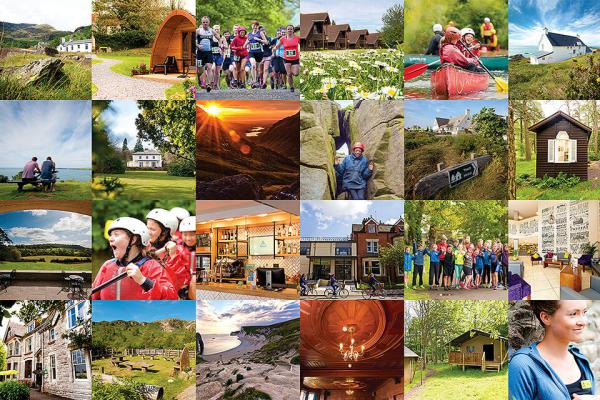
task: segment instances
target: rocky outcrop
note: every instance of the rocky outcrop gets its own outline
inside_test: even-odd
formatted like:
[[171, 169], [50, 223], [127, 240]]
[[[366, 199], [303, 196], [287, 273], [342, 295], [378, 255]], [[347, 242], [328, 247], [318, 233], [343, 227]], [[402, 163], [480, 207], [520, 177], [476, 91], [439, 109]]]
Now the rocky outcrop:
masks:
[[259, 200], [264, 198], [264, 193], [254, 178], [248, 175], [241, 174], [222, 178], [208, 182], [197, 181], [196, 195], [198, 200], [216, 199], [223, 200], [241, 199], [248, 200]]
[[44, 47], [42, 51], [45, 54], [49, 56], [57, 56], [59, 51], [54, 48], [48, 47]]
[[57, 58], [46, 58], [44, 59], [36, 60], [26, 65], [15, 68], [6, 68], [0, 72], [7, 73], [20, 80], [26, 85], [36, 85], [46, 83], [56, 83], [65, 77], [65, 73], [63, 71], [64, 62]]
[[301, 124], [300, 128], [301, 156], [300, 174], [301, 174], [301, 199], [330, 199], [343, 198], [336, 189], [336, 177], [333, 165], [337, 147], [359, 141], [366, 145], [365, 156], [375, 163], [374, 175], [369, 182], [367, 194], [369, 199], [401, 199], [404, 193], [403, 108], [401, 101], [356, 101], [352, 110], [341, 110], [336, 102], [328, 101], [303, 101], [301, 107]]

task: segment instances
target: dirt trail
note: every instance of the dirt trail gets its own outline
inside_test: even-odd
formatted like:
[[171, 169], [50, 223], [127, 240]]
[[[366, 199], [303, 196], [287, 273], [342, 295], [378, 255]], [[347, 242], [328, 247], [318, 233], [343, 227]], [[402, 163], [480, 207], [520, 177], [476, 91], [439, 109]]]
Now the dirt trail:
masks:
[[407, 400], [417, 400], [421, 398], [421, 394], [423, 387], [423, 383], [424, 385], [426, 382], [427, 378], [431, 377], [435, 372], [436, 371], [432, 369], [428, 369], [426, 373], [422, 385], [415, 386], [407, 392], [404, 395], [404, 399]]

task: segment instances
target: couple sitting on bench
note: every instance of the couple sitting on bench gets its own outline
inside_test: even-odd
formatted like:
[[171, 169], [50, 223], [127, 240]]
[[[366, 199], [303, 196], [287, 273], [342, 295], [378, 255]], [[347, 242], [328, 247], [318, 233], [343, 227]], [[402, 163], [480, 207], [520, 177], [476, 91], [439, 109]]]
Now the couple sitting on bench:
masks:
[[[30, 183], [36, 186], [43, 186], [44, 191], [53, 192], [55, 191], [56, 174], [56, 165], [50, 156], [48, 156], [40, 168], [37, 162], [37, 157], [32, 157], [31, 161], [27, 162], [23, 168], [22, 175], [22, 180], [23, 184]], [[39, 173], [39, 177], [35, 175]]]

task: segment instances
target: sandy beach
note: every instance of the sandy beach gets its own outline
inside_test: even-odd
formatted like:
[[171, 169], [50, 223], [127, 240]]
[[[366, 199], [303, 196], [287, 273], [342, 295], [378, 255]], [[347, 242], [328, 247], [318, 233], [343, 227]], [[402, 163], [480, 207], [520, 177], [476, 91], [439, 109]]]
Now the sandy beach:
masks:
[[233, 359], [238, 358], [248, 353], [252, 352], [261, 348], [265, 344], [265, 340], [263, 336], [255, 337], [242, 335], [244, 336], [237, 336], [241, 343], [236, 347], [232, 349], [222, 352], [209, 355], [202, 355], [202, 358], [209, 362], [213, 362], [220, 361], [227, 362]]

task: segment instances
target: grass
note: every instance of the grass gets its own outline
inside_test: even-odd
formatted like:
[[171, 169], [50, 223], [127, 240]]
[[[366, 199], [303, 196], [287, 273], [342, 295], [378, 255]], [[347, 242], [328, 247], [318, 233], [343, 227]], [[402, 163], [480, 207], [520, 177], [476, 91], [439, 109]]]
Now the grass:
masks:
[[[418, 300], [429, 299], [430, 297], [427, 289], [423, 289], [415, 290], [412, 287], [412, 279], [415, 269], [413, 264], [412, 271], [407, 274], [408, 276], [407, 280], [408, 284], [404, 289], [404, 296], [405, 300]], [[427, 288], [429, 280], [429, 257], [425, 257], [424, 260], [423, 275], [423, 279], [424, 287]], [[416, 281], [417, 286], [419, 281], [417, 276]]]
[[94, 95], [98, 90], [97, 86], [94, 84], [92, 84], [92, 95]]
[[[18, 271], [39, 271], [43, 270], [54, 271], [59, 271], [63, 270], [68, 271], [91, 271], [92, 263], [90, 262], [78, 264], [72, 264], [52, 263], [48, 260], [60, 258], [66, 259], [69, 257], [51, 256], [43, 256], [46, 259], [46, 262], [36, 262], [28, 264], [21, 262], [14, 262], [0, 261], [0, 270], [10, 270], [15, 269]], [[36, 256], [34, 258], [41, 258], [42, 256]], [[27, 256], [22, 258], [27, 259]]]
[[407, 400], [436, 399], [447, 399], [486, 400], [490, 400], [508, 397], [508, 377], [506, 365], [500, 373], [491, 371], [483, 372], [479, 369], [469, 368], [464, 371], [460, 368], [456, 367], [451, 367], [447, 364], [428, 365], [427, 373], [433, 374], [425, 379], [422, 387], [417, 391], [416, 396], [407, 396], [406, 393], [420, 382], [420, 371], [416, 372], [412, 383], [405, 384], [405, 397]]
[[6, 183], [0, 184], [0, 200], [16, 200], [39, 199], [70, 200], [78, 200], [91, 199], [92, 196], [90, 182], [86, 182], [71, 180], [55, 182], [56, 192], [44, 192], [40, 189], [26, 184], [22, 192], [17, 192], [17, 185], [13, 183]]
[[[146, 374], [139, 370], [130, 371], [123, 367], [116, 367], [111, 364], [110, 359], [95, 359], [92, 363], [92, 370], [94, 374], [98, 374], [102, 366], [105, 374], [113, 375], [119, 377], [127, 377], [141, 383], [155, 385], [163, 387], [165, 392], [164, 397], [165, 400], [171, 400], [190, 386], [195, 386], [196, 382], [194, 374], [190, 379], [184, 379], [177, 377], [172, 377], [171, 375], [175, 362], [163, 360], [142, 360], [140, 356], [134, 357], [125, 357], [125, 361], [144, 362], [154, 365]], [[195, 368], [195, 360], [190, 357], [190, 365], [193, 371]], [[173, 379], [173, 383], [168, 381]]]
[[156, 199], [160, 198], [167, 199], [195, 198], [195, 177], [183, 177], [167, 175], [167, 171], [126, 171], [126, 174], [94, 174], [94, 177], [101, 179], [108, 176], [118, 178], [125, 187], [119, 198], [134, 199]]
[[[591, 56], [589, 54], [560, 62], [548, 64], [535, 65], [529, 64], [529, 58], [509, 61], [510, 99], [538, 99], [542, 100], [561, 99], [566, 99], [566, 86], [569, 79], [569, 73], [575, 66], [587, 64], [586, 58]], [[596, 53], [591, 55], [596, 60], [600, 59], [600, 54]]]
[[132, 68], [137, 67], [141, 64], [146, 64], [147, 68], [150, 69], [150, 57], [151, 49], [128, 49], [130, 50], [125, 50], [108, 53], [99, 53], [96, 55], [100, 58], [112, 59], [122, 61], [122, 62], [111, 67], [112, 71], [131, 78], [131, 72]]
[[[540, 200], [597, 200], [600, 196], [600, 183], [591, 180], [581, 182], [575, 186], [571, 187], [549, 188], [540, 188], [533, 186], [517, 186], [517, 199]], [[535, 177], [535, 173], [536, 159], [528, 161], [517, 160], [516, 171], [517, 177], [524, 174], [528, 174]]]
[[[21, 82], [7, 74], [0, 76], [0, 98], [8, 100], [20, 100], [24, 99], [43, 100], [66, 100], [91, 99], [91, 69], [90, 65], [72, 60], [66, 59], [62, 59], [65, 64], [63, 70], [66, 76], [57, 83], [36, 85], [25, 85]], [[13, 54], [0, 61], [0, 67], [12, 67], [25, 65], [33, 61], [49, 57], [44, 55], [34, 54]]]
[[189, 97], [188, 93], [186, 93], [185, 88], [183, 82], [174, 85], [169, 88], [165, 90], [165, 95], [167, 99], [182, 100], [188, 99]]
[[96, 59], [92, 59], [92, 64], [99, 64], [103, 62], [103, 60]]

